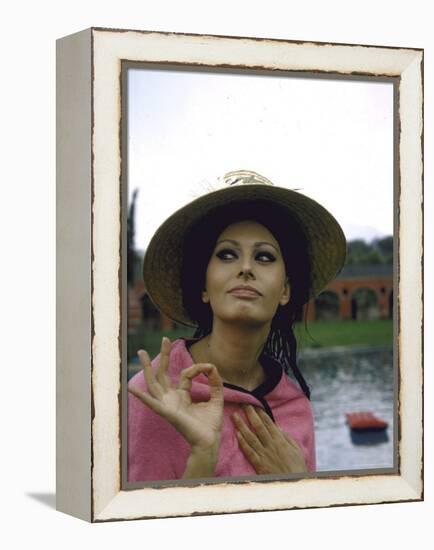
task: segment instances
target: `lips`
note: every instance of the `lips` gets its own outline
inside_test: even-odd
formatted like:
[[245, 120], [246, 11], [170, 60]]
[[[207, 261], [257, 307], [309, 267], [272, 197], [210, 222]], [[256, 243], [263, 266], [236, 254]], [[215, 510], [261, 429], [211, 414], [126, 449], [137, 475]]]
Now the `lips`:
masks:
[[249, 286], [245, 286], [241, 285], [243, 286], [238, 286], [231, 289], [228, 293], [236, 296], [243, 297], [255, 297], [262, 296], [262, 295], [258, 290], [253, 287]]

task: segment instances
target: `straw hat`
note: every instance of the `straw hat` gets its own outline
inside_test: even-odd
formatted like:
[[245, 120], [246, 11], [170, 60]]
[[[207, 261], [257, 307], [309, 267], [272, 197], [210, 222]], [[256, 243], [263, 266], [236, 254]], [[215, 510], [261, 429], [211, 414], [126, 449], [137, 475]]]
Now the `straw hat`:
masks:
[[236, 202], [258, 201], [282, 209], [291, 221], [297, 224], [303, 232], [306, 241], [311, 275], [309, 298], [315, 297], [336, 276], [343, 266], [346, 254], [346, 239], [340, 226], [333, 216], [323, 207], [315, 201], [298, 192], [273, 185], [270, 180], [252, 171], [240, 170], [227, 173], [221, 180], [222, 187], [197, 198], [171, 215], [156, 231], [145, 253], [143, 275], [148, 294], [159, 310], [174, 321], [195, 327], [195, 323], [190, 317], [183, 304], [182, 293], [182, 254], [185, 237], [193, 226], [217, 210]]

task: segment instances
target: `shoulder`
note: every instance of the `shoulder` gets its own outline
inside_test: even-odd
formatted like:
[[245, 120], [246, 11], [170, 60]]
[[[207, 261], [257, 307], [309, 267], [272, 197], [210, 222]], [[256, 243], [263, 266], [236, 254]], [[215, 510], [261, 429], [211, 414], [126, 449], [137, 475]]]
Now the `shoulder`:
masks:
[[311, 416], [312, 414], [312, 407], [311, 402], [297, 383], [293, 380], [284, 372], [282, 372], [281, 378], [273, 390], [267, 397], [269, 398], [272, 408], [277, 407], [287, 409], [289, 409], [298, 416], [301, 414]]
[[263, 386], [264, 393], [269, 398], [275, 399], [278, 401], [282, 400], [287, 401], [291, 401], [295, 399], [305, 399], [309, 401], [302, 390], [297, 383], [290, 378], [279, 361], [273, 357], [264, 354], [261, 361], [263, 365], [266, 375], [266, 380]]
[[286, 389], [286, 391], [291, 392], [291, 394], [295, 397], [306, 400], [309, 404], [311, 402], [296, 381], [293, 380], [288, 374], [284, 373], [282, 377], [283, 384]]

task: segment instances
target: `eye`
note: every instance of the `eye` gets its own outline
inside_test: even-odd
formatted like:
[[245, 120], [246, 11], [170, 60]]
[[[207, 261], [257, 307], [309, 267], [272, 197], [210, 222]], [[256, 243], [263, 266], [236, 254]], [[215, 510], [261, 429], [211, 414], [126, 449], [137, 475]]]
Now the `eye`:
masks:
[[268, 263], [276, 261], [276, 259], [275, 255], [270, 252], [266, 251], [259, 251], [258, 253], [257, 251], [255, 258], [256, 260], [264, 263]]
[[237, 258], [237, 255], [235, 251], [231, 249], [226, 248], [217, 252], [216, 255], [220, 260], [227, 261], [232, 260]]

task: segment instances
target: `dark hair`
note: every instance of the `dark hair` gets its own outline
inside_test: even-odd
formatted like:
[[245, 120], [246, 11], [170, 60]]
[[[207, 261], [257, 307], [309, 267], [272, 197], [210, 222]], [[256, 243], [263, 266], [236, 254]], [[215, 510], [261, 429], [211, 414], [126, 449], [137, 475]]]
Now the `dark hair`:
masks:
[[297, 365], [296, 358], [296, 340], [293, 330], [293, 324], [300, 314], [304, 303], [308, 301], [310, 285], [310, 266], [306, 239], [301, 228], [294, 219], [289, 218], [287, 212], [273, 203], [262, 201], [244, 201], [231, 203], [223, 208], [216, 209], [207, 215], [190, 229], [184, 242], [182, 273], [182, 284], [183, 304], [188, 314], [198, 325], [194, 336], [200, 338], [209, 334], [212, 329], [213, 316], [210, 306], [202, 302], [200, 290], [205, 288], [206, 270], [218, 237], [227, 226], [243, 220], [253, 220], [263, 225], [274, 235], [280, 246], [291, 291], [289, 303], [279, 307], [272, 321], [269, 335], [262, 353], [272, 357], [282, 364], [286, 374], [291, 369], [305, 395], [310, 399], [310, 390]]

